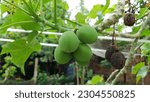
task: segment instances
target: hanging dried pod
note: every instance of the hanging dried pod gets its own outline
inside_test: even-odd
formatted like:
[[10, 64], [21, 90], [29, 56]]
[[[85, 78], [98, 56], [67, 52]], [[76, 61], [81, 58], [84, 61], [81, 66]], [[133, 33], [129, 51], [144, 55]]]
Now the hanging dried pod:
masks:
[[118, 51], [118, 52], [113, 53], [111, 57], [111, 63], [114, 68], [119, 69], [123, 68], [125, 64], [125, 57], [122, 53]]
[[111, 58], [112, 54], [119, 51], [117, 47], [115, 45], [115, 25], [114, 25], [112, 38], [112, 42], [111, 46], [108, 47], [105, 54], [105, 57], [107, 61], [111, 62]]
[[127, 26], [133, 26], [135, 22], [135, 15], [132, 13], [126, 13], [124, 17], [124, 24]]
[[105, 57], [107, 61], [111, 62], [111, 57], [113, 53], [118, 52], [118, 48], [114, 45], [112, 45], [108, 47], [105, 54]]

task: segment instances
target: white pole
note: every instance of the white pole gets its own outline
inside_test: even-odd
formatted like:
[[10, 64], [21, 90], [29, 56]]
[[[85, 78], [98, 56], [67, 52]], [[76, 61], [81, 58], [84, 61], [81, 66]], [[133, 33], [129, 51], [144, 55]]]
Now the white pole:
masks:
[[[106, 50], [104, 49], [91, 48], [92, 52], [98, 56], [104, 57]], [[53, 44], [53, 43], [40, 43], [42, 46], [48, 46], [48, 47], [57, 47], [58, 46], [58, 44]], [[4, 38], [0, 38], [0, 41], [3, 41], [3, 42], [13, 42], [14, 40], [13, 39], [4, 39]], [[123, 54], [126, 56], [129, 54], [127, 52], [123, 52]], [[99, 54], [98, 55], [96, 54], [98, 52], [98, 53], [101, 53], [102, 55], [99, 55]], [[135, 55], [139, 55], [139, 54], [135, 54]], [[95, 53], [95, 52], [97, 52]]]
[[[33, 32], [31, 30], [27, 30], [19, 29], [8, 28], [7, 31], [10, 32], [15, 32], [28, 33]], [[119, 41], [133, 42], [135, 40], [131, 38], [126, 38], [116, 37], [116, 40]], [[49, 35], [56, 35], [61, 36], [62, 34], [63, 33], [53, 32], [42, 32], [42, 34]], [[113, 38], [110, 36], [98, 36], [98, 39], [105, 40], [110, 40]], [[150, 43], [150, 41], [148, 40], [140, 40], [137, 42], [141, 42]], [[40, 34], [40, 31], [39, 32]]]
[[[32, 31], [33, 30], [28, 30], [18, 29], [8, 28], [7, 31], [10, 32], [14, 32], [27, 33], [31, 33]], [[42, 34], [49, 35], [60, 35], [58, 36], [62, 35], [62, 33], [54, 32], [42, 32]], [[39, 33], [41, 33], [40, 30]]]

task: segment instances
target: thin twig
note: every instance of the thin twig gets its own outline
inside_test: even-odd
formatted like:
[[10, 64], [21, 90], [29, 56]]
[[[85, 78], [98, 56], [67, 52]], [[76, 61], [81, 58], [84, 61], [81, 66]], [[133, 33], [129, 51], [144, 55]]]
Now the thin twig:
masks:
[[73, 21], [67, 18], [63, 18], [61, 19], [68, 20], [66, 21], [73, 23], [71, 24], [75, 24], [81, 26], [84, 24], [81, 24], [75, 21]]
[[109, 83], [109, 82], [113, 77], [114, 79], [114, 77], [118, 72], [120, 70], [116, 69], [118, 70], [113, 71], [106, 81], [105, 83]]
[[76, 62], [75, 61], [75, 66], [76, 72], [75, 70], [76, 74], [76, 81], [77, 85], [81, 84], [79, 82], [79, 73], [78, 75], [79, 70]]
[[81, 85], [84, 85], [85, 75], [85, 67], [82, 67], [82, 74], [81, 81]]
[[[138, 36], [133, 34], [127, 33], [123, 33], [115, 32], [115, 36], [117, 36], [127, 38], [136, 38]], [[112, 36], [113, 35], [112, 32], [101, 32], [101, 34], [109, 36]]]

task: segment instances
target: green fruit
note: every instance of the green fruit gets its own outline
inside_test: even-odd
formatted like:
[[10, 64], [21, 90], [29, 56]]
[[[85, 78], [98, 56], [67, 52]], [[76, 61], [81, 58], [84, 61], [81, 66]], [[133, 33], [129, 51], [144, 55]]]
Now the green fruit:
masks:
[[56, 48], [54, 52], [54, 57], [57, 63], [62, 64], [68, 63], [71, 59], [72, 57], [72, 55], [68, 53], [63, 52], [60, 48], [59, 46], [57, 47]]
[[85, 44], [80, 44], [78, 48], [73, 54], [74, 57], [77, 62], [89, 62], [92, 56], [92, 52], [89, 46]]
[[84, 66], [88, 65], [89, 62], [85, 62], [77, 61], [77, 62], [79, 65]]
[[67, 53], [71, 53], [75, 51], [78, 47], [79, 46], [79, 42], [80, 42], [78, 38], [73, 31], [67, 31], [63, 33], [59, 40], [59, 45], [62, 51], [63, 51]]
[[95, 42], [97, 39], [97, 35], [98, 37], [97, 31], [93, 28], [87, 25], [83, 26], [80, 28], [79, 29], [77, 32], [77, 35], [79, 39], [81, 42], [90, 44]]

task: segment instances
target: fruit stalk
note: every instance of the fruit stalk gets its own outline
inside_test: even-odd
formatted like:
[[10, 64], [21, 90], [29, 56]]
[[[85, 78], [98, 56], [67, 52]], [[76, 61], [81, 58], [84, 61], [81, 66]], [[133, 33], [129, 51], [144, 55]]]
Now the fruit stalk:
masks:
[[81, 84], [79, 82], [79, 74], [78, 73], [79, 71], [77, 62], [75, 62], [75, 69], [76, 77], [76, 81], [77, 85]]
[[85, 67], [83, 65], [82, 69], [82, 73], [81, 80], [81, 85], [84, 85], [85, 75]]

